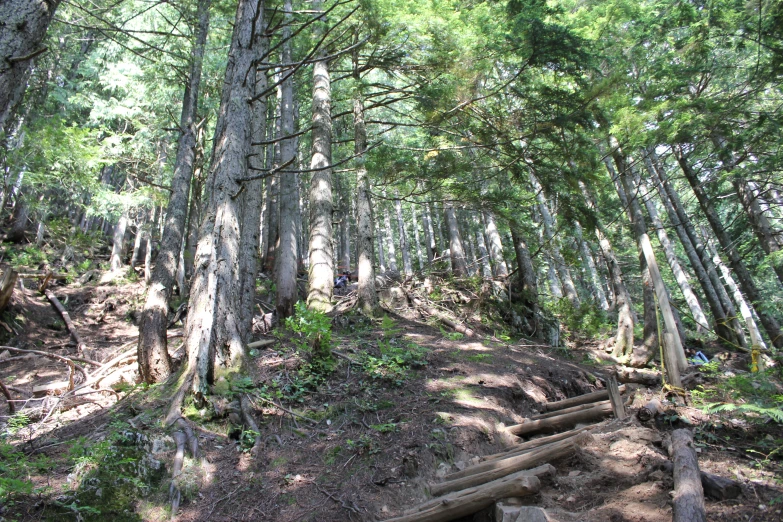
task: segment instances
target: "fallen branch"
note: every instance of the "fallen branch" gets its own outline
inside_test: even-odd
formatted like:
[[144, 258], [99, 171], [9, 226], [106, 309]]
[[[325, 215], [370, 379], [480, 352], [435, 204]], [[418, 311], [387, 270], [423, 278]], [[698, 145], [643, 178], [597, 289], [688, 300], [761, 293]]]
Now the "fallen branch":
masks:
[[483, 471], [436, 484], [431, 485], [430, 490], [433, 496], [438, 496], [446, 493], [480, 485], [499, 479], [512, 473], [520, 472], [563, 457], [575, 452], [576, 436], [540, 448], [532, 452], [488, 463], [479, 465]]
[[260, 436], [260, 430], [258, 425], [252, 415], [251, 408], [251, 403], [246, 394], [242, 394], [240, 397], [240, 407], [244, 422], [249, 429], [254, 433], [254, 443], [251, 451], [253, 456], [256, 457], [262, 440]]
[[49, 290], [45, 288], [44, 292], [49, 301], [60, 314], [77, 346], [77, 351], [81, 354], [86, 346], [83, 342], [76, 329], [68, 313], [55, 295]]
[[[545, 405], [545, 409], [548, 411], [553, 411], [560, 410], [574, 406], [600, 401], [607, 400], [609, 397], [609, 393], [607, 389], [594, 392], [559, 401], [550, 402]], [[625, 391], [625, 385], [619, 387], [619, 391], [621, 392]]]
[[660, 384], [661, 382], [660, 372], [656, 371], [619, 366], [615, 368], [615, 373], [617, 380], [621, 383], [633, 383], [642, 384], [646, 386], [655, 386]]
[[294, 412], [266, 398], [256, 395], [254, 397], [275, 407], [293, 416], [314, 424], [318, 424], [320, 422], [315, 420]]
[[612, 414], [612, 407], [610, 403], [604, 403], [588, 409], [565, 414], [545, 419], [527, 422], [508, 427], [507, 431], [520, 437], [542, 432], [555, 431], [571, 428], [580, 423], [590, 423], [604, 418]]
[[475, 335], [475, 331], [468, 327], [455, 321], [436, 309], [430, 306], [410, 292], [401, 287], [408, 298], [414, 305], [424, 311], [427, 315], [435, 317], [441, 322], [455, 331], [464, 335], [467, 337], [472, 337]]
[[498, 500], [505, 498], [529, 496], [536, 493], [541, 488], [539, 479], [534, 476], [528, 476], [523, 473], [517, 473], [481, 486], [463, 490], [444, 497], [432, 500], [408, 511], [402, 516], [387, 520], [386, 522], [417, 522], [421, 521], [434, 522], [445, 522], [454, 520], [477, 512], [488, 507]]
[[261, 348], [263, 347], [270, 346], [276, 343], [278, 341], [275, 339], [266, 339], [262, 340], [256, 341], [247, 344], [247, 349]]

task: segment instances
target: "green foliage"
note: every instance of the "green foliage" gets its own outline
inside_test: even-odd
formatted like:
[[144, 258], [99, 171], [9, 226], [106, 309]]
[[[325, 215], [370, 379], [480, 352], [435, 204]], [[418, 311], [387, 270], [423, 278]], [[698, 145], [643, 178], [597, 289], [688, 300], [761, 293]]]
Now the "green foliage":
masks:
[[408, 369], [424, 367], [427, 363], [426, 358], [427, 350], [411, 342], [401, 342], [396, 339], [384, 339], [377, 342], [381, 357], [377, 357], [364, 353], [361, 358], [363, 371], [372, 378], [389, 382], [399, 386], [408, 378]]
[[565, 328], [572, 336], [579, 337], [593, 338], [602, 335], [611, 330], [612, 326], [609, 324], [607, 315], [591, 302], [582, 302], [577, 308], [566, 298], [560, 298], [552, 307], [552, 311], [556, 317], [558, 317]]
[[299, 335], [292, 338], [298, 350], [308, 355], [318, 358], [330, 357], [332, 331], [330, 318], [320, 311], [308, 309], [304, 302], [300, 301], [295, 304], [295, 315], [286, 319], [286, 328]]
[[718, 413], [729, 412], [742, 414], [752, 421], [763, 422], [768, 419], [783, 424], [783, 398], [776, 383], [776, 377], [773, 370], [756, 373], [746, 373], [723, 375], [716, 369], [717, 361], [713, 361], [702, 366], [701, 369], [706, 369], [706, 374], [715, 380], [715, 384], [711, 386], [701, 386], [693, 392], [694, 401], [698, 403], [707, 413]]
[[8, 433], [12, 435], [24, 428], [30, 424], [30, 419], [26, 412], [20, 411], [15, 413], [8, 419], [7, 428]]
[[7, 503], [17, 496], [29, 494], [33, 491], [33, 484], [29, 479], [30, 465], [29, 461], [23, 453], [17, 450], [11, 445], [4, 441], [0, 440], [0, 502]]
[[42, 250], [36, 246], [32, 245], [28, 245], [21, 250], [12, 252], [9, 258], [10, 265], [17, 270], [26, 269], [36, 269], [40, 265], [49, 265], [49, 260], [47, 254]]

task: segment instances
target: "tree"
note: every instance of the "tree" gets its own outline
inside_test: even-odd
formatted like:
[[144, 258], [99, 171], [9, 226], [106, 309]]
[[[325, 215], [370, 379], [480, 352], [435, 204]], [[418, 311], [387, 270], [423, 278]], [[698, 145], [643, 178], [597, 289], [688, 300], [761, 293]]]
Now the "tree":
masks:
[[190, 291], [190, 310], [184, 336], [188, 355], [187, 375], [192, 381], [190, 386], [197, 397], [204, 397], [217, 373], [240, 371], [245, 363], [245, 331], [241, 328], [240, 285], [240, 240], [241, 206], [237, 196], [241, 187], [236, 175], [245, 172], [246, 159], [251, 153], [253, 111], [246, 105], [255, 95], [255, 83], [246, 79], [254, 77], [254, 65], [262, 50], [263, 27], [255, 22], [263, 19], [263, 2], [240, 0], [238, 4], [214, 141], [215, 147], [206, 185], [211, 189], [205, 208], [195, 259], [195, 268]]
[[190, 72], [184, 91], [180, 121], [180, 134], [171, 187], [171, 195], [169, 200], [160, 248], [149, 282], [147, 296], [141, 315], [139, 326], [138, 358], [140, 374], [145, 383], [160, 382], [168, 377], [172, 370], [171, 363], [167, 348], [167, 333], [169, 304], [184, 239], [189, 197], [195, 162], [197, 130], [198, 101], [203, 61], [209, 26], [209, 11], [212, 0], [200, 0], [197, 9], [197, 24], [191, 54]]

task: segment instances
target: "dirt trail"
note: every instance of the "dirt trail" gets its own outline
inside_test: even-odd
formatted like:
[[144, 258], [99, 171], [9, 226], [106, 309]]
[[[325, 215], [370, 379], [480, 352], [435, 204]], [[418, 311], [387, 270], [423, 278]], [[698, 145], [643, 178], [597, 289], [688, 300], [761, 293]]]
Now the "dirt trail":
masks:
[[[387, 519], [427, 499], [428, 484], [485, 456], [511, 447], [518, 440], [504, 429], [542, 411], [544, 403], [602, 389], [603, 368], [578, 364], [582, 355], [528, 342], [510, 344], [486, 335], [469, 340], [391, 312], [383, 323], [371, 323], [350, 314], [335, 321], [335, 348], [341, 355], [332, 374], [312, 385], [290, 339], [282, 336], [273, 347], [252, 353], [250, 373], [255, 397], [268, 397], [254, 401], [263, 445], [255, 458], [233, 433], [227, 434], [225, 420], [204, 420], [196, 431], [205, 460], [204, 484], [181, 504], [178, 521], [223, 520], [327, 521]], [[545, 481], [542, 491], [524, 502], [546, 508], [559, 521], [670, 521], [672, 476], [658, 468], [668, 458], [661, 444], [668, 430], [683, 422], [671, 414], [643, 426], [635, 417], [604, 423], [572, 457], [554, 462], [556, 477]], [[167, 405], [166, 388], [147, 393], [122, 382], [134, 379], [130, 371], [113, 383], [122, 400], [102, 395], [54, 416], [45, 428], [33, 424], [16, 432], [12, 440], [52, 459], [55, 467], [32, 478], [37, 485], [49, 485], [48, 494], [16, 504], [13, 515], [20, 520], [38, 520], [52, 512], [46, 503], [68, 488], [74, 462], [67, 460], [69, 443], [81, 435], [96, 443], [117, 429], [134, 430], [165, 439], [155, 418]], [[138, 334], [134, 322], [144, 286], [133, 284], [54, 288], [69, 311], [88, 348], [88, 357], [105, 362]], [[740, 480], [745, 494], [736, 501], [708, 502], [708, 520], [779, 520], [782, 492], [769, 472], [755, 469], [736, 444], [730, 453], [702, 438], [699, 458], [704, 469]], [[18, 297], [8, 323], [19, 335], [8, 335], [4, 343], [73, 355], [57, 315], [45, 299], [30, 292]], [[29, 397], [32, 386], [64, 378], [66, 366], [43, 358], [11, 357], [0, 363], [0, 379], [12, 386], [17, 397]], [[167, 515], [166, 482], [136, 506], [140, 520], [163, 520]], [[630, 385], [627, 394], [636, 406], [652, 396], [654, 391]], [[403, 352], [421, 353], [418, 360], [395, 371], [393, 358]], [[679, 409], [679, 417], [697, 425], [704, 420], [696, 410]], [[740, 428], [724, 427], [716, 436], [735, 439], [745, 436]], [[174, 449], [163, 449], [155, 457], [170, 464]], [[189, 405], [185, 413], [196, 420], [203, 413]]]

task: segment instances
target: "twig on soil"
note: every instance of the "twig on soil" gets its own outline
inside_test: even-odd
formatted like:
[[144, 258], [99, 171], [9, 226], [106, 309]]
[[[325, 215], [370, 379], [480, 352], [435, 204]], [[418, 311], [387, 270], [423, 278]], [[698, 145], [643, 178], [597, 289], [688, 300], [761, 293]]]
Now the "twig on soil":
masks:
[[227, 500], [237, 493], [246, 484], [242, 483], [230, 493], [221, 498], [214, 502], [205, 520], [209, 520], [217, 505], [225, 500]]
[[[0, 349], [8, 350], [13, 352], [33, 354], [62, 361], [81, 372], [86, 381], [90, 379], [90, 377], [86, 370], [80, 366], [74, 364], [75, 361], [88, 363], [100, 366], [100, 363], [88, 359], [80, 358], [73, 358], [51, 353], [35, 350], [24, 349], [6, 346], [0, 346]], [[13, 359], [5, 359], [5, 361], [9, 361]]]
[[317, 484], [314, 481], [313, 483], [318, 491], [325, 495], [330, 499], [339, 504], [345, 509], [353, 513], [358, 514], [361, 512], [355, 507], [347, 505], [344, 500], [336, 498], [334, 495], [323, 489]]
[[316, 425], [320, 422], [315, 420], [294, 412], [266, 398], [254, 394], [254, 397], [275, 407], [295, 417], [297, 417], [307, 421], [315, 425]]

